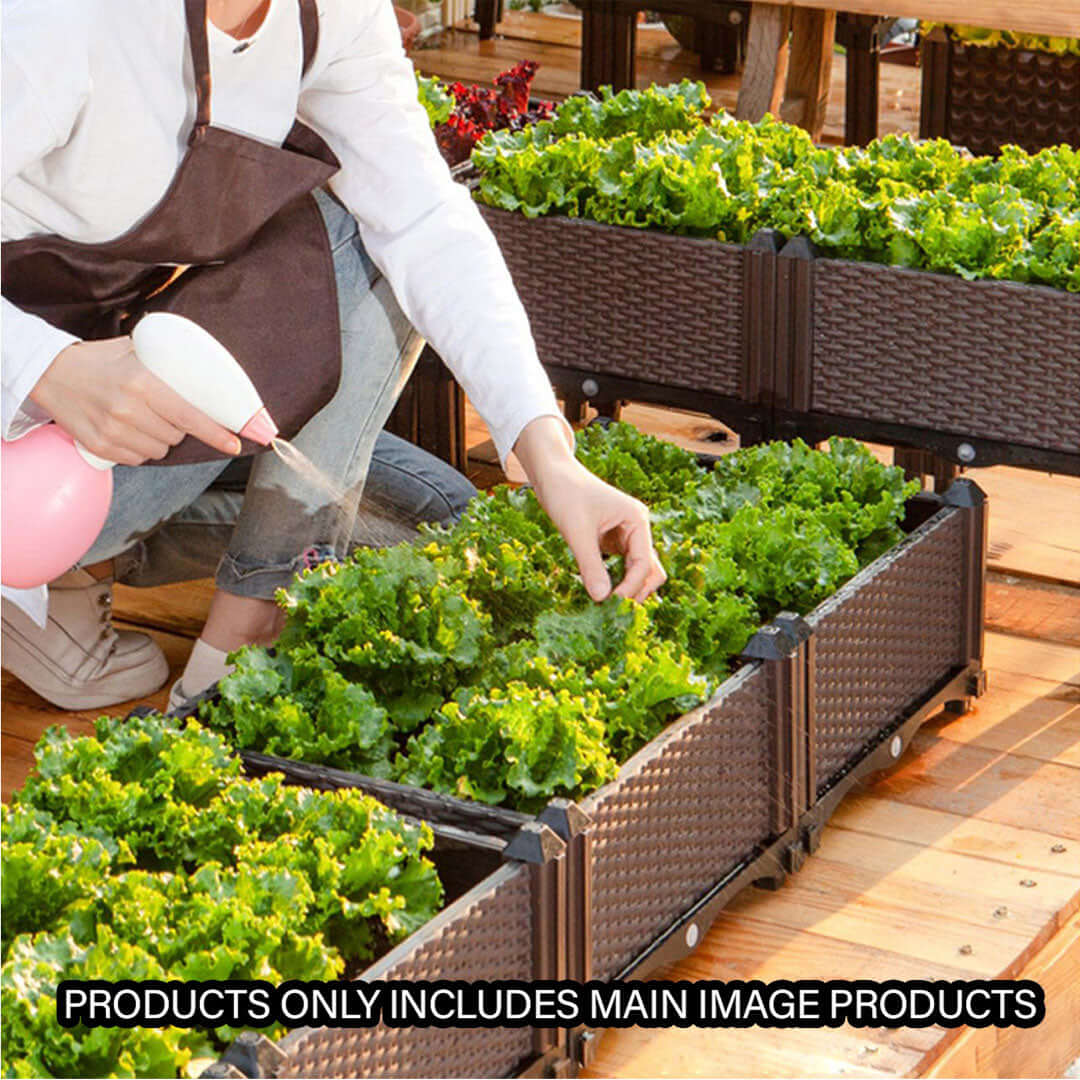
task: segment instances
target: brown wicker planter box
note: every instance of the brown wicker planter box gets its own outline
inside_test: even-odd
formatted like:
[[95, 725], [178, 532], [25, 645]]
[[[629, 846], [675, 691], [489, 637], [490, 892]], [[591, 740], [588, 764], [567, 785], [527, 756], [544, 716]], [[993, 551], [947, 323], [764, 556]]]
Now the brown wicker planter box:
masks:
[[481, 205], [481, 212], [497, 238], [530, 321], [541, 360], [561, 390], [583, 399], [611, 400], [624, 397], [710, 412], [746, 435], [760, 431], [763, 372], [772, 337], [776, 240], [772, 234], [761, 233], [746, 247], [559, 216], [534, 219]]
[[[365, 981], [508, 980], [531, 981], [564, 978], [564, 844], [549, 829], [532, 822], [512, 836], [510, 843], [457, 827], [432, 826], [437, 840], [432, 854], [450, 902], [437, 916], [371, 965], [358, 977]], [[206, 1078], [247, 1076], [372, 1078], [555, 1075], [566, 1059], [564, 1038], [558, 1030], [530, 1028], [397, 1028], [382, 1023], [368, 1028], [298, 1028], [277, 1043], [251, 1032], [243, 1034], [221, 1060], [202, 1074]], [[258, 776], [270, 770], [271, 758], [255, 755], [246, 768]], [[298, 783], [301, 770], [293, 770], [290, 779]]]
[[[520, 876], [505, 867], [365, 974], [371, 978], [530, 978], [539, 970], [558, 970], [574, 980], [638, 977], [687, 953], [733, 896], [753, 883], [777, 884], [815, 849], [820, 830], [849, 787], [866, 773], [893, 764], [922, 722], [942, 705], [980, 694], [987, 505], [976, 485], [960, 480], [946, 496], [919, 495], [908, 504], [907, 538], [860, 573], [806, 618], [784, 614], [751, 639], [743, 666], [707, 704], [679, 719], [624, 765], [617, 778], [575, 806], [557, 799], [540, 815], [568, 842], [565, 856], [530, 871], [561, 892], [565, 924], [556, 935]], [[446, 1075], [501, 1075], [560, 1047], [527, 1042], [520, 1033], [487, 1031], [373, 1030], [356, 1032], [318, 1031], [295, 1033], [284, 1042], [300, 1075], [427, 1075], [436, 1062]], [[519, 814], [320, 767], [244, 754], [252, 769], [274, 767], [302, 784], [359, 785], [405, 812], [434, 821], [437, 834], [491, 832], [493, 849], [520, 835], [535, 835], [540, 825]], [[501, 920], [533, 935], [534, 952], [483, 935]], [[593, 1043], [589, 1032], [578, 1030], [563, 1045], [573, 1061], [587, 1064]], [[304, 1047], [325, 1057], [297, 1059], [293, 1047]], [[499, 898], [477, 906], [496, 887]]]
[[789, 242], [777, 260], [781, 315], [774, 373], [777, 431], [784, 439], [798, 434], [813, 439], [837, 432], [887, 443], [923, 448], [962, 465], [1015, 464], [1080, 475], [1080, 294], [1035, 285], [984, 280], [976, 281], [882, 265], [815, 257], [809, 243], [799, 239]]
[[753, 638], [745, 655], [752, 661], [727, 680], [709, 703], [675, 723], [625, 764], [617, 778], [581, 803], [593, 826], [570, 844], [589, 847], [591, 921], [585, 978], [638, 977], [689, 952], [729, 899], [752, 882], [778, 882], [816, 848], [817, 832], [855, 779], [898, 758], [921, 722], [944, 702], [981, 693], [983, 575], [985, 562], [985, 502], [977, 487], [963, 480], [944, 499], [925, 495], [909, 504], [909, 537], [865, 569], [805, 619], [783, 615]]
[[1080, 147], [1080, 56], [1056, 54], [1002, 46], [975, 46], [955, 40], [939, 27], [926, 36], [922, 44], [922, 102], [920, 132], [922, 138], [942, 137], [965, 147], [975, 154], [994, 154], [1007, 144], [1016, 144], [1031, 152], [1062, 143]]
[[[530, 868], [519, 864], [503, 866], [363, 973], [364, 980], [483, 980], [552, 978], [554, 973], [537, 974], [533, 952], [535, 930]], [[534, 1031], [527, 1028], [463, 1029], [393, 1028], [382, 1025], [365, 1029], [310, 1028], [293, 1031], [277, 1045], [287, 1056], [274, 1075], [281, 1077], [495, 1077], [516, 1074], [534, 1057]]]

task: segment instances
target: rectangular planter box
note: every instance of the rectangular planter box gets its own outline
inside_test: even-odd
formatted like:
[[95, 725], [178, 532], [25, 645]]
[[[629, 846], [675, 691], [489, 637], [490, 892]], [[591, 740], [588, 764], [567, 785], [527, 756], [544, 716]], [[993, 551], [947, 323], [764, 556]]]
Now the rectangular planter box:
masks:
[[781, 878], [817, 846], [806, 830], [819, 828], [873, 751], [905, 725], [913, 729], [942, 702], [980, 692], [986, 507], [976, 487], [961, 481], [950, 494], [955, 506], [929, 496], [911, 503], [911, 535], [865, 569], [807, 617], [781, 616], [752, 640], [745, 655], [756, 658], [727, 680], [710, 702], [675, 723], [625, 764], [617, 778], [581, 803], [593, 823], [583, 840], [591, 845], [590, 949], [585, 978], [637, 977], [688, 952], [727, 901], [753, 880]]
[[1063, 55], [1003, 46], [975, 46], [952, 38], [940, 27], [925, 37], [921, 45], [923, 74], [920, 137], [927, 138], [942, 137], [979, 155], [997, 153], [1005, 144], [1016, 144], [1032, 152], [1056, 144], [1080, 145], [1080, 55]]
[[[725, 682], [709, 702], [678, 720], [623, 765], [616, 779], [583, 800], [579, 808], [557, 799], [539, 816], [568, 842], [565, 857], [554, 861], [562, 876], [564, 923], [557, 936], [559, 956], [545, 967], [579, 980], [638, 977], [687, 953], [735, 893], [757, 881], [779, 882], [813, 851], [821, 828], [850, 785], [868, 770], [885, 767], [898, 757], [921, 722], [942, 704], [980, 693], [986, 532], [984, 496], [974, 484], [959, 480], [946, 496], [922, 495], [909, 502], [906, 539], [862, 571], [805, 619], [784, 614], [751, 639], [742, 668]], [[301, 783], [360, 786], [402, 811], [434, 821], [440, 829], [488, 832], [502, 844], [539, 827], [523, 815], [319, 767], [245, 753], [255, 768], [276, 768]], [[524, 961], [481, 944], [473, 958], [451, 952], [441, 973], [442, 953], [400, 969], [433, 978], [511, 978]], [[413, 1055], [409, 1040], [433, 1038], [429, 1031], [396, 1032], [400, 1054]], [[587, 1040], [574, 1031], [568, 1051], [577, 1062], [587, 1059]], [[378, 968], [405, 962], [411, 951], [402, 946]], [[456, 904], [431, 925], [458, 918]], [[470, 1047], [480, 1032], [456, 1032]], [[474, 1060], [460, 1067], [481, 1074]], [[312, 1032], [305, 1039], [332, 1039]]]
[[837, 433], [930, 450], [957, 463], [971, 465], [1008, 463], [1080, 474], [1080, 411], [1076, 406], [1080, 380], [1080, 295], [1042, 286], [986, 280], [973, 281], [921, 271], [814, 256], [806, 240], [792, 240], [776, 260], [781, 313], [773, 381], [779, 435], [818, 438]]
[[559, 388], [582, 399], [610, 400], [625, 397], [709, 412], [747, 434], [759, 430], [763, 371], [773, 327], [773, 262], [777, 244], [772, 234], [759, 234], [747, 247], [559, 216], [534, 219], [481, 205], [479, 209], [497, 238], [530, 321], [541, 359]]
[[[565, 845], [548, 830], [531, 822], [516, 834], [512, 843], [455, 827], [433, 826], [437, 842], [431, 854], [450, 902], [438, 915], [358, 975], [363, 981], [508, 980], [532, 981], [565, 978]], [[378, 1078], [554, 1075], [566, 1060], [564, 1036], [558, 1031], [532, 1028], [393, 1028], [381, 1023], [371, 1028], [298, 1028], [276, 1043], [253, 1033], [244, 1033], [217, 1064], [201, 1074], [206, 1078], [248, 1076]], [[247, 768], [256, 775], [269, 771], [267, 757]], [[302, 770], [293, 771], [292, 781], [301, 782]], [[357, 786], [339, 782], [334, 787]]]
[[[277, 1045], [286, 1056], [274, 1075], [282, 1077], [446, 1077], [505, 1076], [518, 1073], [534, 1054], [534, 1032], [527, 1028], [464, 1029], [392, 1028], [382, 1025], [365, 1029], [310, 1028], [293, 1031]], [[536, 935], [529, 868], [520, 864], [501, 867], [363, 973], [364, 980], [483, 980], [536, 978], [532, 943]]]

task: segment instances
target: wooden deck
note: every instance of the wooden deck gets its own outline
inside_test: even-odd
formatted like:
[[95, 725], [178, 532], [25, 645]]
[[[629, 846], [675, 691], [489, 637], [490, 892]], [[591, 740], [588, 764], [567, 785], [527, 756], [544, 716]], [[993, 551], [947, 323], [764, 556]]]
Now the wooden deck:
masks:
[[[886, 979], [1034, 978], [1047, 990], [1048, 1017], [1038, 1029], [729, 1031], [628, 1029], [604, 1035], [591, 1077], [760, 1076], [1059, 1076], [1080, 1051], [1080, 481], [997, 467], [971, 473], [991, 497], [987, 654], [990, 690], [971, 715], [954, 721], [940, 715], [925, 727], [898, 768], [849, 797], [826, 830], [820, 850], [777, 894], [750, 890], [724, 913], [692, 957], [662, 974], [677, 979], [875, 978]], [[211, 587], [206, 582], [147, 590], [118, 589], [115, 607], [126, 624], [149, 629], [166, 651], [176, 677], [205, 614]], [[48, 705], [5, 673], [1, 722], [3, 797], [22, 783], [32, 765], [32, 744], [52, 722], [87, 732], [96, 713], [65, 713]], [[626, 419], [690, 446], [718, 447], [699, 440], [719, 426], [705, 418], [634, 405]], [[482, 424], [471, 423], [475, 479], [485, 483], [496, 476]], [[165, 690], [148, 703], [163, 705]]]

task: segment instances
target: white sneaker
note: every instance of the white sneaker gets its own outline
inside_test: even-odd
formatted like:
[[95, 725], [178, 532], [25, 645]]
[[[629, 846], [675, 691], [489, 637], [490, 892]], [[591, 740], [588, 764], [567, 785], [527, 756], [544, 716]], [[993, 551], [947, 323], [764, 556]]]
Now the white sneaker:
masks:
[[146, 634], [112, 628], [112, 577], [98, 581], [85, 570], [72, 570], [50, 585], [48, 619], [43, 630], [14, 604], [4, 599], [2, 606], [2, 666], [51, 703], [67, 710], [82, 710], [99, 708], [147, 696], [159, 689], [168, 678], [168, 664], [159, 646]]

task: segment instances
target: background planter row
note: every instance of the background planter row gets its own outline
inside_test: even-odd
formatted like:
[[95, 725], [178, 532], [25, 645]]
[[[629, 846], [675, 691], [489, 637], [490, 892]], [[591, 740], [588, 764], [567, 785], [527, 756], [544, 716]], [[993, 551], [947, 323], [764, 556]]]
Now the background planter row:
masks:
[[[761, 428], [761, 330], [770, 318], [770, 258], [776, 246], [772, 236], [763, 233], [744, 246], [611, 226], [559, 216], [532, 219], [481, 205], [481, 211], [497, 238], [528, 314], [540, 356], [557, 386], [570, 396], [597, 399], [584, 385], [591, 375], [604, 377], [603, 390], [616, 396], [622, 381], [633, 382], [639, 398], [706, 410], [746, 431]], [[659, 397], [649, 397], [652, 388], [663, 388]]]
[[921, 45], [922, 82], [920, 124], [920, 138], [945, 138], [979, 155], [997, 153], [1005, 144], [1016, 144], [1031, 152], [1056, 144], [1080, 145], [1080, 57], [1004, 46], [971, 45], [955, 39], [940, 26], [924, 36]]
[[[295, 782], [318, 786], [357, 786], [432, 824], [440, 841], [535, 862], [534, 867], [501, 868], [364, 974], [363, 978], [608, 978], [639, 976], [687, 954], [733, 895], [753, 883], [777, 884], [815, 849], [820, 829], [851, 784], [867, 772], [895, 762], [923, 720], [939, 707], [980, 693], [986, 532], [986, 501], [975, 484], [959, 480], [945, 496], [923, 495], [909, 501], [905, 540], [865, 569], [808, 617], [782, 616], [751, 639], [741, 667], [708, 703], [676, 721], [621, 768], [617, 778], [576, 805], [555, 799], [537, 819], [321, 767], [245, 753], [249, 769], [281, 771]], [[377, 1029], [298, 1031], [283, 1041], [276, 1076], [558, 1075], [590, 1060], [591, 1032]]]
[[810, 243], [798, 237], [781, 247], [778, 235], [764, 230], [744, 247], [559, 217], [534, 219], [482, 206], [481, 211], [497, 237], [533, 327], [541, 357], [557, 387], [571, 400], [604, 404], [623, 399], [649, 401], [706, 412], [735, 428], [746, 442], [767, 438], [820, 438], [837, 433], [926, 450], [961, 465], [1011, 464], [1080, 475], [1080, 295], [1041, 286], [960, 278], [875, 264], [816, 257]]

